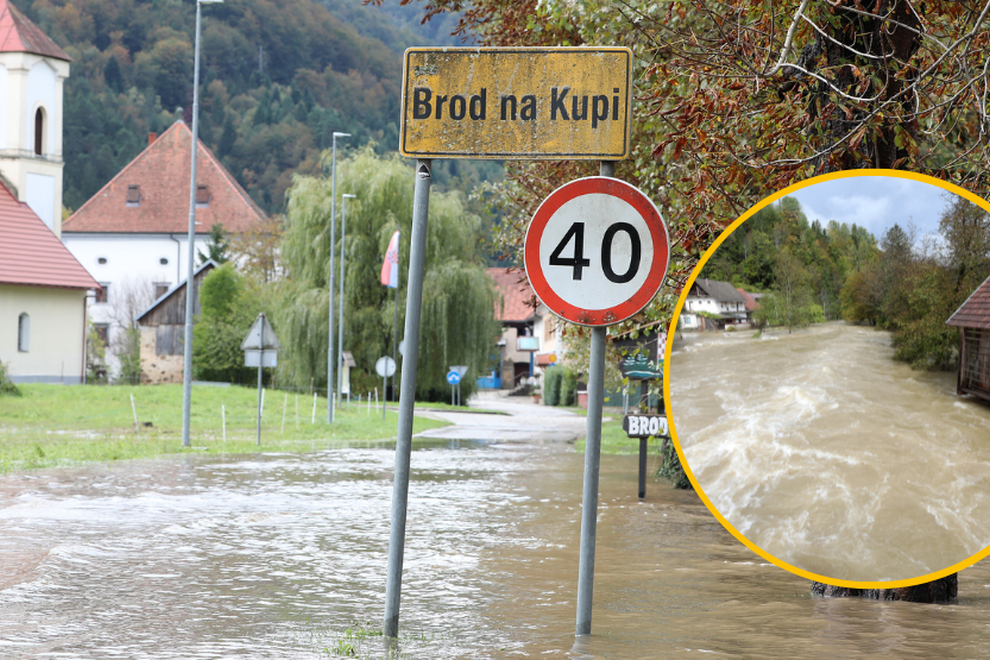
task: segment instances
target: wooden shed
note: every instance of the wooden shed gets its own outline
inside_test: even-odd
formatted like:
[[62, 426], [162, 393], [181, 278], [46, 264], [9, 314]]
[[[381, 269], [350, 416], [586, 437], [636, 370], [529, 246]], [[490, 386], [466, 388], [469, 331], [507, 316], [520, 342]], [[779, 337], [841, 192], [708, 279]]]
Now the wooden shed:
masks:
[[958, 327], [960, 331], [960, 351], [957, 392], [961, 394], [971, 394], [979, 398], [990, 401], [990, 278], [987, 278], [947, 321], [947, 325]]
[[[186, 282], [182, 281], [154, 301], [151, 306], [134, 319], [141, 331], [141, 380], [145, 383], [162, 383], [183, 382], [185, 323], [186, 291]], [[218, 265], [212, 260], [208, 260], [194, 272], [194, 295], [198, 292], [204, 279]], [[194, 316], [200, 312], [199, 300], [197, 295], [194, 299]]]

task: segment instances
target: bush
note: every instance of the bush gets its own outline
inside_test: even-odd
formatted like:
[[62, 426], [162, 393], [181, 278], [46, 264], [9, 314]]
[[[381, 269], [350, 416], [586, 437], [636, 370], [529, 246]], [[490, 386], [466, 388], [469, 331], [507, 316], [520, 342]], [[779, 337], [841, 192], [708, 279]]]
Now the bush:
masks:
[[131, 326], [119, 334], [117, 341], [118, 349], [117, 353], [120, 363], [120, 373], [118, 379], [118, 384], [139, 384], [141, 380], [140, 337], [140, 328]]
[[21, 396], [22, 394], [20, 390], [10, 379], [8, 375], [8, 367], [2, 362], [0, 362], [0, 397], [5, 396]]
[[663, 438], [661, 446], [661, 455], [662, 463], [656, 475], [668, 479], [672, 484], [675, 489], [694, 489], [682, 466], [678, 455], [673, 443], [670, 438]]
[[564, 368], [557, 366], [551, 366], [545, 370], [543, 382], [543, 397], [545, 405], [556, 406], [560, 404], [560, 391]]
[[563, 373], [560, 383], [560, 390], [559, 395], [560, 405], [565, 406], [571, 406], [575, 405], [576, 390], [577, 384], [577, 374], [571, 369], [566, 367], [562, 367]]
[[97, 333], [94, 325], [90, 322], [88, 325], [86, 341], [86, 383], [91, 384], [106, 384], [108, 379], [108, 370], [106, 362], [106, 347]]

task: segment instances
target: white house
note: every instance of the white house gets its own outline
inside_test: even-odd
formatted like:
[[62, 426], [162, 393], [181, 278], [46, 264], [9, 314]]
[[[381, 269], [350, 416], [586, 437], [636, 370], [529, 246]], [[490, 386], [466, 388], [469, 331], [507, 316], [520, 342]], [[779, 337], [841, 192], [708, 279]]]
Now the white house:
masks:
[[85, 370], [87, 294], [89, 289], [98, 288], [97, 283], [26, 203], [19, 202], [5, 186], [0, 184], [0, 312], [0, 358], [14, 382], [80, 383], [84, 380]]
[[[62, 241], [104, 288], [92, 307], [93, 324], [112, 341], [118, 332], [131, 325], [138, 314], [185, 279], [188, 272], [188, 232], [190, 197], [191, 130], [180, 119], [160, 136], [150, 135], [148, 147], [63, 223]], [[197, 187], [195, 209], [196, 235], [195, 250], [206, 255], [211, 227], [220, 223], [228, 233], [237, 234], [262, 227], [266, 216], [213, 154], [200, 141], [197, 156]]]
[[693, 284], [686, 298], [680, 317], [683, 329], [697, 329], [703, 327], [705, 320], [704, 312], [718, 317], [714, 322], [717, 327], [723, 327], [727, 324], [745, 323], [747, 319], [747, 298], [730, 283], [702, 278], [697, 278]]
[[69, 74], [69, 56], [7, 0], [0, 0], [0, 178], [17, 200], [25, 202], [57, 237], [61, 231], [62, 193], [62, 101], [64, 80]]

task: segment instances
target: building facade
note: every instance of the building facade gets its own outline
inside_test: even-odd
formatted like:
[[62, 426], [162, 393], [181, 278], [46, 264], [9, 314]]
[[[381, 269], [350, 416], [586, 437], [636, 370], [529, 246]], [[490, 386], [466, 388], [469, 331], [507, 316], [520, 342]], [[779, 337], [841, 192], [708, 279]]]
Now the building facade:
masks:
[[5, 186], [0, 184], [0, 271], [0, 357], [13, 381], [74, 384], [84, 382], [86, 371], [86, 339], [87, 299], [90, 290], [98, 288], [98, 284], [27, 204], [17, 200]]
[[747, 298], [730, 283], [702, 278], [697, 278], [689, 291], [680, 315], [681, 326], [688, 330], [709, 328], [714, 329], [747, 322]]
[[[94, 324], [107, 335], [112, 346], [123, 329], [131, 327], [137, 316], [163, 295], [185, 280], [188, 272], [188, 233], [190, 206], [190, 173], [192, 132], [180, 119], [160, 136], [150, 135], [148, 147], [63, 223], [62, 241], [100, 283], [103, 293], [94, 300], [91, 313]], [[221, 225], [226, 233], [235, 235], [261, 228], [265, 221], [265, 215], [207, 147], [198, 142], [194, 253], [207, 255], [212, 226]], [[196, 256], [196, 265], [204, 260]]]
[[63, 84], [69, 75], [70, 57], [7, 0], [0, 0], [0, 177], [6, 188], [19, 201], [26, 202], [34, 212], [56, 236], [60, 236], [62, 213], [62, 130]]

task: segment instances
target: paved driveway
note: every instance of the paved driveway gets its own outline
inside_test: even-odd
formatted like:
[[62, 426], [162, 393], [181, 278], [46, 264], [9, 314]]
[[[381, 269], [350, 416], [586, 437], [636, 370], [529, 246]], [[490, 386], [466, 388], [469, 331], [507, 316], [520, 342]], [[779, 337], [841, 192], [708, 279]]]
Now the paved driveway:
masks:
[[[501, 392], [483, 391], [475, 394], [467, 404], [474, 412], [429, 411], [430, 416], [450, 422], [451, 426], [433, 429], [420, 433], [417, 437], [514, 442], [573, 442], [585, 435], [586, 418], [567, 410], [532, 403], [528, 397], [506, 397]], [[494, 411], [501, 414], [486, 413], [482, 411]]]

